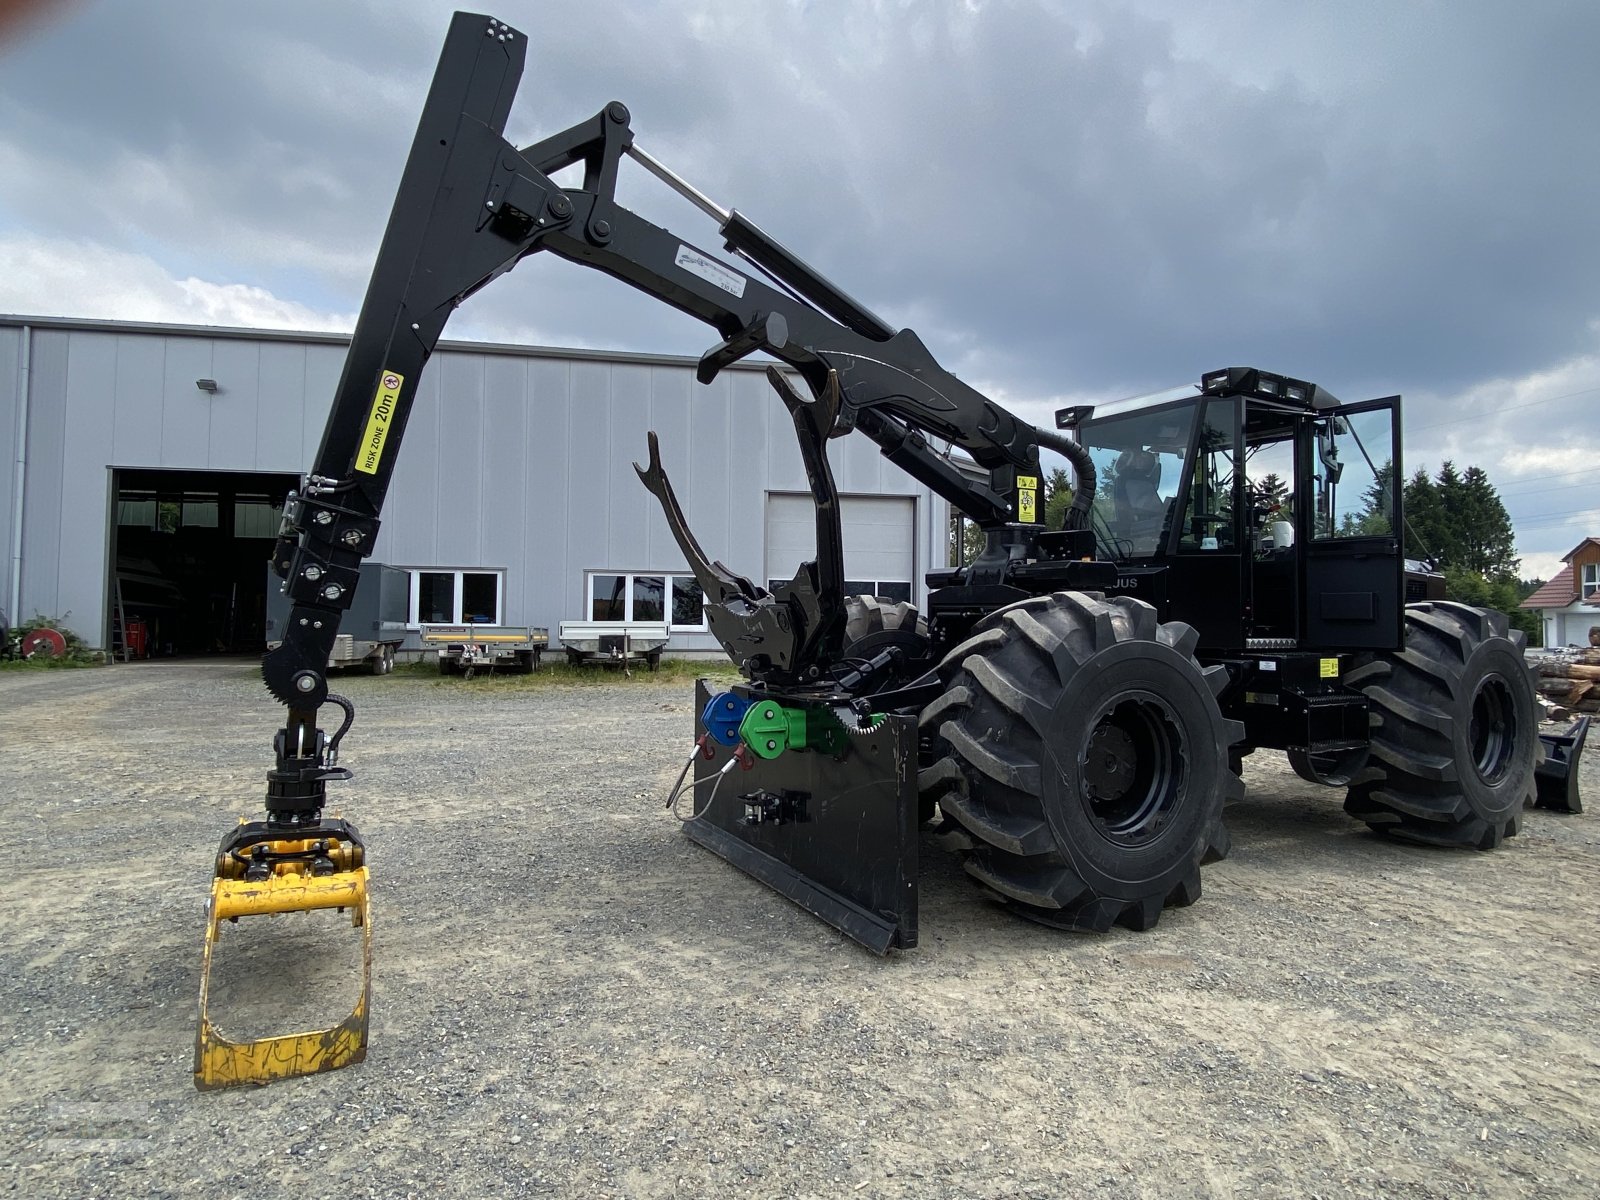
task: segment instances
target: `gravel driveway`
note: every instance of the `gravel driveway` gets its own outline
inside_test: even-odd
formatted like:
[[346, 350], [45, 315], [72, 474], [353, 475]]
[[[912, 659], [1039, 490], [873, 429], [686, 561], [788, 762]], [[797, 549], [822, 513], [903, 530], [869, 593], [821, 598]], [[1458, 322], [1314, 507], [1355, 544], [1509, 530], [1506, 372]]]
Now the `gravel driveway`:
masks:
[[[278, 711], [248, 664], [235, 661], [0, 673], [0, 908], [6, 928], [0, 952], [0, 1192], [22, 1196], [928, 1196], [932, 1197], [1589, 1196], [1600, 1194], [1600, 817], [1528, 812], [1522, 834], [1490, 854], [1391, 845], [1344, 817], [1339, 794], [1302, 783], [1269, 751], [1247, 760], [1248, 798], [1230, 811], [1233, 856], [1206, 869], [1204, 900], [1147, 932], [1080, 938], [1021, 922], [987, 901], [931, 838], [924, 849], [920, 948], [880, 961], [682, 837], [660, 801], [692, 738], [691, 684], [648, 679], [536, 687], [402, 675], [340, 681], [359, 707], [338, 804], [366, 833], [374, 879], [374, 1017], [367, 1063], [322, 1077], [202, 1096], [190, 1084], [194, 1007], [211, 858], [223, 829], [259, 806]], [[323, 914], [243, 921], [222, 940], [217, 1015], [232, 1032], [257, 1035], [335, 1019], [354, 997], [354, 934]], [[1590, 750], [1583, 787], [1600, 811], [1600, 759]]]

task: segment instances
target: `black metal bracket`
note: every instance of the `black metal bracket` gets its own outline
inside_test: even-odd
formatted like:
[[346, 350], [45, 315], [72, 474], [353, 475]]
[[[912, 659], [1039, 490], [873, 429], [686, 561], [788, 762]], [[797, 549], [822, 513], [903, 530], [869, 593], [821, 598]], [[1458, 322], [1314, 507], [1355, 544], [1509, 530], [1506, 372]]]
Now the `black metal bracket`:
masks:
[[1579, 777], [1577, 769], [1591, 723], [1591, 717], [1584, 715], [1577, 718], [1564, 734], [1539, 734], [1545, 755], [1535, 766], [1536, 806], [1571, 813], [1583, 813], [1579, 789]]
[[[788, 751], [773, 759], [753, 759], [741, 795], [729, 787], [715, 788], [716, 771], [735, 751], [712, 741], [713, 755], [695, 789], [696, 817], [683, 826], [686, 835], [876, 953], [916, 945], [919, 859], [916, 777], [917, 731], [914, 716], [892, 715], [866, 732], [845, 731], [846, 742], [840, 752]], [[703, 713], [711, 695], [703, 680], [697, 685], [697, 712]], [[828, 703], [794, 696], [786, 703]], [[798, 809], [799, 797], [821, 797]], [[764, 816], [750, 821], [752, 802]], [[774, 700], [781, 695], [769, 690], [758, 694]], [[740, 686], [735, 691], [749, 696], [758, 693]], [[697, 720], [697, 734], [706, 732]]]

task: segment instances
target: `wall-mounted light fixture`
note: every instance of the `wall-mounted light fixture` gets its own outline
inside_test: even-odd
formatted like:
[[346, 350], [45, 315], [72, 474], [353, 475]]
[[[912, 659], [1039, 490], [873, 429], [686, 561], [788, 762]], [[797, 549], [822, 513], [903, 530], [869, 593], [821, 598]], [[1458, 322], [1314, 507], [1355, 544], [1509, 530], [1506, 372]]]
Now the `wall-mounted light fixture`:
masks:
[[213, 396], [220, 391], [218, 383], [215, 379], [206, 378], [196, 379], [196, 387], [201, 391]]

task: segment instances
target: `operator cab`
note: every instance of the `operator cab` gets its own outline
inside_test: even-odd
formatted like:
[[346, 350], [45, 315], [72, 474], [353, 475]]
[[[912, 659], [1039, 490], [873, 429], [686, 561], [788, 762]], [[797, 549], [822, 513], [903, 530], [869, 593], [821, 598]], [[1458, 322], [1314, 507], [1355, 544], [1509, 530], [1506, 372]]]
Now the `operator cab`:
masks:
[[1100, 479], [1090, 515], [1100, 557], [1118, 564], [1117, 592], [1154, 603], [1162, 619], [1180, 619], [1196, 627], [1207, 650], [1391, 649], [1400, 647], [1404, 568], [1400, 536], [1399, 397], [1345, 405], [1317, 385], [1251, 368], [1230, 368], [1205, 374], [1199, 384], [1057, 414], [1057, 426], [1073, 430], [1094, 461]]

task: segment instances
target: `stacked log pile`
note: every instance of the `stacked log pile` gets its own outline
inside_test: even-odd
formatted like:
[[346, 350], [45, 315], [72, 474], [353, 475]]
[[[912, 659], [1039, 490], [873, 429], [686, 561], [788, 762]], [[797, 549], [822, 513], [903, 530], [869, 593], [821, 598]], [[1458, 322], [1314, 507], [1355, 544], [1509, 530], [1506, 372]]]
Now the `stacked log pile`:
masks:
[[1539, 676], [1538, 691], [1546, 703], [1549, 719], [1563, 720], [1572, 713], [1600, 713], [1600, 647], [1568, 647], [1544, 651], [1533, 661]]

